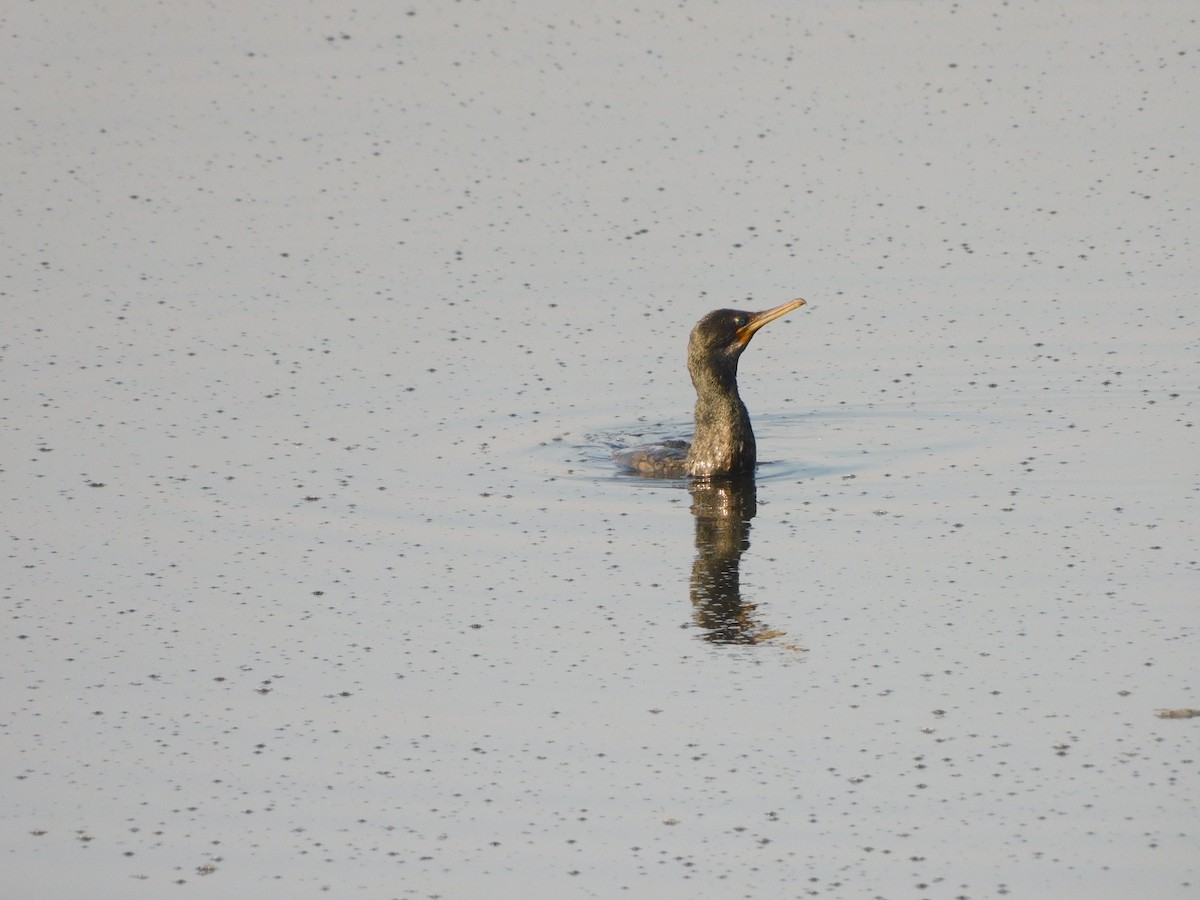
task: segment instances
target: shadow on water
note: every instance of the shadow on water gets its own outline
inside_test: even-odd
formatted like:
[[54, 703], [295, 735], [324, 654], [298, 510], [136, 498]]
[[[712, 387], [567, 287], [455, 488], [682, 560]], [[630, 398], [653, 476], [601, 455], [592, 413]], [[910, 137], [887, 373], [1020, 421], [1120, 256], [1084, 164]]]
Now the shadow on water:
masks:
[[[756, 605], [743, 598], [740, 577], [741, 558], [750, 545], [751, 523], [757, 512], [757, 487], [755, 474], [709, 481], [656, 477], [620, 469], [613, 453], [653, 438], [665, 441], [669, 438], [637, 429], [613, 433], [588, 435], [585, 443], [567, 445], [574, 456], [571, 461], [584, 469], [566, 472], [567, 477], [594, 479], [601, 473], [636, 487], [688, 491], [691, 496], [695, 553], [689, 585], [689, 595], [695, 623], [709, 643], [727, 645], [750, 645], [769, 641], [792, 650], [804, 651], [799, 645], [776, 641], [786, 634], [759, 620]], [[759, 462], [757, 480], [767, 483], [788, 479], [801, 480], [812, 475], [806, 466], [785, 462]]]
[[703, 630], [705, 639], [715, 644], [755, 644], [783, 636], [784, 632], [772, 629], [756, 617], [756, 605], [743, 599], [740, 580], [741, 557], [749, 547], [751, 523], [757, 511], [757, 487], [753, 474], [731, 479], [690, 482], [688, 489], [692, 496], [691, 512], [694, 518], [696, 551], [690, 582], [690, 597], [696, 624]]
[[801, 480], [812, 475], [803, 464], [761, 462], [756, 473], [729, 479], [700, 480], [655, 477], [620, 469], [613, 458], [614, 452], [657, 436], [632, 431], [589, 436], [585, 443], [565, 445], [572, 454], [571, 462], [582, 468], [562, 475], [583, 480], [615, 479], [634, 488], [643, 487], [674, 492], [686, 490], [691, 496], [695, 552], [689, 584], [689, 596], [695, 624], [708, 642], [723, 645], [751, 645], [766, 642], [800, 652], [805, 648], [778, 639], [786, 634], [760, 620], [756, 606], [742, 595], [740, 571], [742, 557], [750, 546], [751, 523], [757, 512], [757, 481], [765, 484], [789, 479]]
[[[801, 459], [760, 459], [755, 473], [731, 479], [696, 481], [684, 478], [668, 479], [620, 470], [613, 457], [616, 452], [635, 445], [678, 438], [688, 430], [685, 423], [660, 423], [649, 427], [635, 427], [585, 436], [584, 442], [570, 446], [583, 470], [569, 473], [578, 478], [596, 478], [601, 472], [635, 486], [686, 490], [691, 494], [695, 553], [688, 589], [694, 620], [708, 642], [725, 645], [751, 645], [768, 641], [800, 652], [805, 648], [778, 640], [786, 634], [761, 620], [756, 605], [743, 596], [740, 575], [741, 559], [750, 546], [751, 524], [757, 512], [757, 493], [760, 486], [834, 478], [851, 479], [879, 468], [919, 453], [944, 452], [949, 444], [943, 440], [935, 447], [922, 435], [919, 441], [891, 448], [887, 456], [867, 456], [857, 444], [852, 451], [834, 452], [814, 444], [805, 447], [814, 451]], [[871, 418], [888, 423], [939, 419], [928, 411], [857, 411], [853, 419]], [[811, 425], [829, 419], [851, 418], [850, 414], [811, 415], [806, 418]], [[767, 445], [787, 452], [786, 441], [767, 441]], [[766, 435], [771, 433], [772, 417], [763, 417]]]

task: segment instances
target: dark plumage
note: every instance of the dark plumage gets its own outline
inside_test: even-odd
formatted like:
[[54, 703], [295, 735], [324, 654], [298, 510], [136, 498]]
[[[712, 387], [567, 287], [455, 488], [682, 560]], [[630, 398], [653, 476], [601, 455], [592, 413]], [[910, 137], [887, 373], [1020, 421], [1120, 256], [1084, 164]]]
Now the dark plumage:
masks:
[[805, 304], [804, 299], [797, 299], [771, 309], [757, 312], [723, 309], [710, 312], [697, 323], [689, 337], [688, 368], [697, 396], [695, 407], [695, 433], [690, 447], [682, 441], [621, 451], [615, 456], [621, 465], [642, 474], [663, 477], [691, 476], [697, 478], [731, 476], [753, 471], [756, 463], [756, 446], [749, 415], [738, 393], [737, 367], [740, 356], [757, 330], [768, 323]]

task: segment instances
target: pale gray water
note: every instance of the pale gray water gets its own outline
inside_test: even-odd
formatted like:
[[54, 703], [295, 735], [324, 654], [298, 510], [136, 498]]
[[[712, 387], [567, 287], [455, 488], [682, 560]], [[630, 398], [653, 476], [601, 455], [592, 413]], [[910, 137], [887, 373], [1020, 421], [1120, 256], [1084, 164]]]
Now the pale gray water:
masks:
[[[1182, 897], [1198, 891], [1198, 719], [1157, 719], [1155, 710], [1198, 708], [1197, 396], [1197, 30], [1192, 4], [508, 4], [489, 2], [399, 5], [21, 4], [6, 12], [0, 82], [6, 95], [3, 306], [5, 562], [0, 819], [6, 897]], [[761, 309], [796, 295], [811, 304], [763, 330], [742, 359], [742, 385], [763, 460], [753, 496], [621, 476], [609, 462], [610, 446], [688, 433], [692, 397], [682, 360], [690, 324], [717, 305]]]

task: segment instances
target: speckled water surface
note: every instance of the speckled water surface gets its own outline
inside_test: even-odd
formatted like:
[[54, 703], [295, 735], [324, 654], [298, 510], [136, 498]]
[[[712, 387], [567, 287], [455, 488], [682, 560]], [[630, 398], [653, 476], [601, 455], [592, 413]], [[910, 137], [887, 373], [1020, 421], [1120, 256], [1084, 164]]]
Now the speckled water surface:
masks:
[[[1199, 28], [1194, 3], [714, 3], [451, 2], [269, 3], [19, 3], [0, 13], [4, 108], [2, 422], [5, 629], [0, 634], [0, 845], [5, 897], [752, 898], [1196, 897], [1200, 883], [1200, 684], [1198, 189]], [[742, 360], [742, 389], [759, 434], [758, 479], [704, 486], [621, 475], [609, 461], [612, 448], [689, 433], [692, 395], [683, 366], [687, 329], [712, 307], [767, 308], [799, 295], [810, 304], [761, 332]]]

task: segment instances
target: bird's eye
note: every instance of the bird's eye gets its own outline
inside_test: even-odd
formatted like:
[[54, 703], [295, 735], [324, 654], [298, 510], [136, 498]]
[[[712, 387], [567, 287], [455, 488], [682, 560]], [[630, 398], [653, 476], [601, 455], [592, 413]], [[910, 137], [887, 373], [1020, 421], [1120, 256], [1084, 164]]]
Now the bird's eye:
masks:
[[744, 327], [748, 322], [748, 316], [742, 314], [734, 315], [733, 321], [734, 325], [739, 328]]

